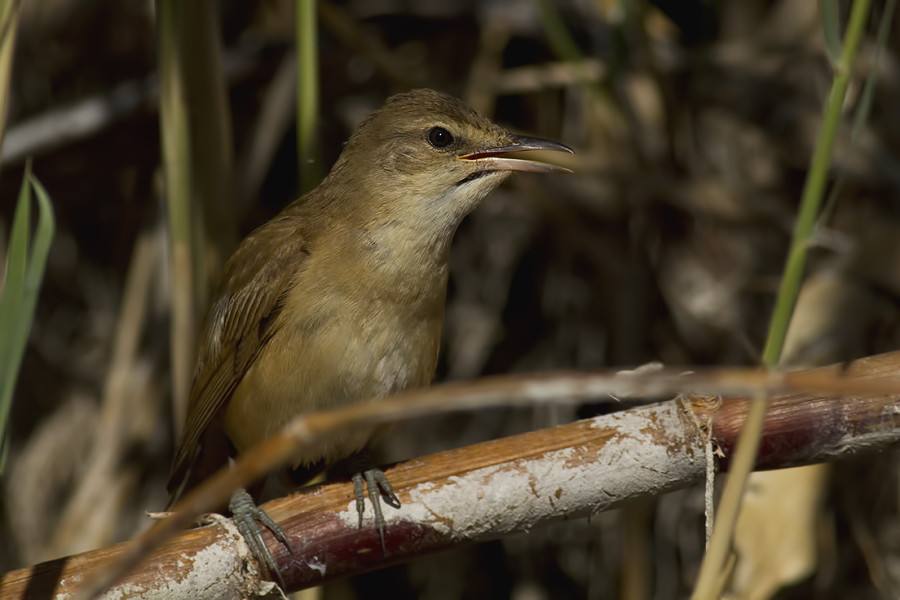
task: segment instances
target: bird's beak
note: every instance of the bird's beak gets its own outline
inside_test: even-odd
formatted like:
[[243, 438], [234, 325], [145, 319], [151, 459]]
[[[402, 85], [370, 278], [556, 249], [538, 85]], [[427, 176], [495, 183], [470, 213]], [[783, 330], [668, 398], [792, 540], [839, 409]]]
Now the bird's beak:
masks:
[[572, 149], [560, 143], [540, 138], [517, 135], [511, 135], [512, 140], [510, 144], [487, 149], [460, 157], [460, 160], [477, 161], [482, 165], [485, 170], [508, 171], [518, 171], [542, 173], [573, 173], [570, 169], [559, 166], [541, 162], [501, 156], [500, 155], [518, 152], [542, 150], [568, 152], [574, 154]]

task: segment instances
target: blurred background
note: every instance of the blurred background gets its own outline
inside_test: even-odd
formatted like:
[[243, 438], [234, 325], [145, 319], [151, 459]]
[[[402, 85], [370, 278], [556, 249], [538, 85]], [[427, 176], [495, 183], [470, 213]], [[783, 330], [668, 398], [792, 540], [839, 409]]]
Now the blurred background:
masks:
[[[310, 168], [298, 176], [294, 2], [287, 0], [204, 0], [200, 27], [188, 28], [184, 44], [210, 39], [225, 98], [191, 100], [190, 119], [219, 118], [211, 151], [193, 155], [197, 174], [209, 153], [222, 153], [221, 194], [204, 197], [205, 226], [218, 251], [205, 255], [209, 281], [236, 241], [267, 220], [327, 171], [358, 122], [393, 93], [424, 86], [451, 93], [511, 130], [562, 141], [578, 153], [558, 160], [577, 172], [568, 177], [519, 175], [494, 193], [461, 226], [453, 246], [443, 349], [436, 382], [494, 374], [565, 368], [633, 367], [655, 359], [670, 365], [757, 365], [831, 75], [818, 3], [807, 0], [640, 1], [588, 0], [335, 0], [317, 3], [319, 101]], [[149, 524], [144, 512], [166, 507], [165, 482], [177, 438], [170, 367], [171, 279], [160, 146], [157, 6], [149, 0], [31, 0], [22, 2], [7, 128], [0, 158], [0, 252], [4, 252], [26, 157], [53, 200], [58, 226], [13, 402], [10, 453], [0, 496], [0, 572], [129, 539]], [[900, 21], [888, 22], [890, 38], [876, 67], [874, 38], [884, 16], [884, 2], [874, 2], [847, 99], [848, 116], [860, 102], [863, 80], [875, 69], [876, 86], [869, 118], [854, 141], [848, 118], [838, 135], [831, 175], [841, 183], [819, 231], [784, 358], [792, 366], [817, 366], [897, 348], [900, 338]], [[687, 489], [608, 513], [442, 554], [326, 586], [324, 598], [582, 598], [673, 599], [688, 597], [704, 549], [703, 489]], [[883, 454], [753, 478], [736, 545], [740, 560], [729, 594], [733, 598], [886, 598], [900, 595], [900, 522], [895, 454]], [[611, 408], [602, 403], [579, 408], [499, 409], [403, 425], [381, 445], [383, 461], [395, 461], [598, 414]], [[204, 87], [204, 72], [187, 71], [195, 87]], [[850, 3], [838, 3], [843, 23]]]

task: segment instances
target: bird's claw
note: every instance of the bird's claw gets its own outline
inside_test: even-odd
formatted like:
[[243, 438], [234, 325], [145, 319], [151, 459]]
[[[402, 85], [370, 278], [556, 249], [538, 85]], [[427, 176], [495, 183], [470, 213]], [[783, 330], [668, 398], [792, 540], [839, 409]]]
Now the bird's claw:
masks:
[[381, 507], [381, 499], [394, 508], [400, 509], [401, 504], [385, 474], [379, 468], [369, 468], [356, 473], [351, 478], [354, 488], [357, 509], [359, 517], [359, 528], [362, 529], [365, 506], [365, 491], [368, 490], [368, 495], [373, 506], [375, 525], [379, 535], [383, 552], [386, 554], [386, 548], [384, 534], [386, 527], [386, 522]]
[[265, 542], [259, 522], [271, 531], [274, 537], [287, 547], [293, 557], [293, 550], [282, 528], [263, 510], [257, 506], [253, 499], [245, 489], [239, 487], [232, 495], [229, 505], [235, 524], [247, 543], [254, 557], [261, 566], [265, 566], [269, 573], [276, 576], [282, 589], [286, 589], [285, 584], [274, 557]]

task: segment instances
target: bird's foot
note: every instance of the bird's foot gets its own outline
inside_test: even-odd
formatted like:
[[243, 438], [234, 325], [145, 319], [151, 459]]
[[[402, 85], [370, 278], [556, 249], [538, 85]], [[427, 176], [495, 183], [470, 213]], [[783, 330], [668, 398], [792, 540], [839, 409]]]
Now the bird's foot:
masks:
[[259, 523], [269, 529], [277, 540], [284, 544], [293, 556], [293, 550], [283, 530], [265, 511], [258, 507], [248, 492], [243, 488], [239, 488], [232, 494], [229, 504], [229, 509], [232, 513], [234, 522], [250, 548], [251, 552], [261, 567], [265, 567], [270, 574], [274, 574], [277, 578], [282, 590], [286, 590], [285, 584], [274, 557], [265, 542]]
[[385, 474], [377, 466], [376, 467], [362, 468], [353, 475], [351, 479], [353, 483], [359, 520], [359, 528], [362, 528], [365, 508], [365, 491], [368, 490], [368, 494], [373, 507], [375, 526], [379, 534], [382, 550], [386, 555], [386, 549], [384, 533], [386, 528], [386, 523], [381, 506], [381, 497], [386, 503], [394, 508], [399, 509], [401, 504]]

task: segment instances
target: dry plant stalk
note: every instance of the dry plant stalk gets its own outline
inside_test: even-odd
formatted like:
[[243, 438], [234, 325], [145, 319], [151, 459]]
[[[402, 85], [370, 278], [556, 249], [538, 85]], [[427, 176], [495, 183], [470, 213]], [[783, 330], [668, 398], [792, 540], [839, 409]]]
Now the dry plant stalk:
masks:
[[[401, 510], [388, 512], [387, 557], [380, 553], [377, 533], [370, 527], [357, 529], [352, 487], [348, 482], [331, 483], [268, 503], [265, 509], [281, 523], [293, 543], [295, 558], [269, 539], [288, 587], [294, 590], [374, 569], [466, 543], [494, 538], [557, 520], [584, 517], [643, 496], [659, 494], [703, 481], [705, 468], [703, 423], [712, 423], [712, 440], [723, 452], [722, 466], [726, 468], [749, 403], [743, 398], [689, 395], [678, 399], [424, 457], [396, 465], [387, 472], [404, 505]], [[777, 468], [828, 460], [868, 450], [884, 449], [900, 440], [900, 382], [893, 376], [900, 366], [900, 351], [856, 361], [846, 369], [834, 367], [780, 375], [777, 379], [793, 386], [840, 389], [844, 397], [831, 393], [786, 393], [775, 397], [767, 418], [758, 467]], [[196, 597], [235, 597], [265, 588], [240, 539], [230, 528], [216, 525], [188, 531], [155, 551], [142, 568], [114, 587], [115, 593], [138, 594], [163, 591]], [[61, 594], [64, 599], [95, 574], [102, 572], [130, 546], [123, 544], [11, 572], [0, 579], [0, 598], [24, 598], [27, 594]], [[731, 371], [684, 377], [685, 387], [705, 380], [707, 389], [718, 375], [722, 387], [736, 387], [738, 380], [764, 382], [758, 371]], [[447, 399], [447, 393], [479, 389], [478, 383], [465, 386], [447, 386], [404, 396]], [[523, 382], [509, 378], [491, 382], [501, 388]], [[564, 380], [543, 377], [543, 383], [565, 389]], [[639, 375], [644, 390], [658, 374]], [[307, 418], [307, 431], [322, 426]], [[390, 407], [399, 404], [393, 399], [383, 401]]]

